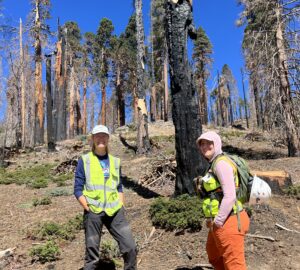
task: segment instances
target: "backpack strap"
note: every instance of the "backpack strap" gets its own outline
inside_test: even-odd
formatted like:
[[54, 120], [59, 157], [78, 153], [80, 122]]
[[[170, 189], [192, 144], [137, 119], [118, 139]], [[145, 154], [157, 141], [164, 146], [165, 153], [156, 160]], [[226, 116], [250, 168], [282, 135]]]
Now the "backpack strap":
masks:
[[221, 153], [223, 154], [218, 155], [214, 160], [211, 165], [210, 168], [213, 172], [215, 175], [215, 168], [218, 161], [223, 160], [229, 163], [233, 169], [235, 173], [237, 170], [237, 166], [233, 160], [225, 153]]

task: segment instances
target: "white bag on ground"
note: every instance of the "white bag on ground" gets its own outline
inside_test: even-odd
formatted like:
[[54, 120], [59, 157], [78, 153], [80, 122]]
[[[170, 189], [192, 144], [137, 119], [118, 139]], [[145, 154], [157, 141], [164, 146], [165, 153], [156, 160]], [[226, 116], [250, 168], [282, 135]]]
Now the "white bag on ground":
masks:
[[259, 204], [263, 203], [264, 204], [268, 203], [269, 200], [271, 196], [271, 189], [268, 183], [255, 175], [254, 177], [252, 186], [250, 196], [249, 204]]

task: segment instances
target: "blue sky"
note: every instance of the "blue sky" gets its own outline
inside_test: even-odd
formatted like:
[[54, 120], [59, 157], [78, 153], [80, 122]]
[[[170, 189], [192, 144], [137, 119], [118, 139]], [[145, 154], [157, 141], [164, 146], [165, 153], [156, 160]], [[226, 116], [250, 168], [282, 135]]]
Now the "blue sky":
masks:
[[[243, 67], [243, 59], [241, 49], [241, 45], [243, 34], [243, 29], [235, 27], [235, 21], [242, 9], [237, 6], [236, 0], [229, 0], [225, 1], [219, 0], [193, 0], [194, 16], [195, 25], [203, 27], [211, 41], [213, 48], [213, 56], [214, 61], [212, 69], [212, 76], [208, 82], [208, 89], [213, 88], [213, 82], [217, 75], [217, 70], [221, 71], [223, 65], [228, 63], [237, 81], [240, 92], [241, 94], [242, 85], [240, 72], [240, 68]], [[132, 0], [112, 0], [108, 1], [100, 0], [88, 0], [84, 1], [66, 0], [51, 0], [52, 5], [50, 25], [52, 31], [56, 30], [56, 23], [57, 17], [60, 17], [61, 24], [71, 20], [76, 21], [83, 33], [88, 31], [95, 32], [99, 24], [99, 21], [104, 17], [109, 18], [113, 23], [115, 27], [115, 33], [119, 34], [125, 30], [128, 20], [134, 9]], [[13, 24], [18, 25], [19, 18], [22, 18], [24, 22], [30, 9], [29, 0], [3, 0], [4, 11], [4, 15], [11, 18]], [[150, 0], [143, 0], [143, 6], [144, 20], [146, 36], [150, 31], [150, 25], [149, 21], [150, 17]]]

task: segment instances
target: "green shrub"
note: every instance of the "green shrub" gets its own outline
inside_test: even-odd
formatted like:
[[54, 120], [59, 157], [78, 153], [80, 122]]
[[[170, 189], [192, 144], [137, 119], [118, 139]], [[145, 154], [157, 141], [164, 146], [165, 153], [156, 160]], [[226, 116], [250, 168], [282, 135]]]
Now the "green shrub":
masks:
[[298, 199], [300, 199], [300, 185], [293, 185], [295, 186], [290, 186], [284, 190], [285, 194], [290, 195], [288, 196], [294, 197]]
[[192, 231], [196, 231], [201, 230], [202, 226], [202, 221], [204, 217], [201, 206], [201, 202], [198, 198], [194, 196], [190, 196], [185, 194], [177, 197], [169, 199], [161, 197], [156, 199], [152, 204], [150, 208], [150, 215], [153, 225], [169, 230], [182, 229], [189, 229]]
[[103, 240], [102, 242], [101, 240], [100, 257], [103, 261], [104, 260], [110, 259], [111, 260], [119, 257], [120, 255], [119, 249], [116, 241], [112, 240]]
[[57, 224], [59, 223], [51, 222], [46, 222], [37, 227], [33, 234], [34, 238], [41, 240], [49, 239], [53, 237], [58, 237], [56, 236], [60, 235], [61, 225]]
[[66, 186], [67, 184], [66, 182], [71, 179], [73, 179], [74, 175], [73, 173], [69, 173], [65, 174], [61, 174], [53, 177], [52, 180], [53, 182], [57, 184], [58, 187]]
[[74, 218], [69, 220], [67, 224], [67, 225], [72, 227], [75, 230], [82, 230], [83, 228], [83, 215], [81, 214], [79, 214], [74, 217]]
[[26, 185], [31, 187], [36, 188], [46, 187], [48, 183], [48, 180], [52, 180], [51, 169], [53, 166], [53, 164], [48, 164], [44, 165], [40, 165], [34, 166], [30, 168], [19, 169], [14, 171], [10, 171], [4, 170], [0, 173], [0, 184], [10, 184], [14, 183], [19, 185], [26, 184]]
[[57, 188], [52, 190], [47, 194], [52, 197], [65, 196], [69, 196], [73, 194], [73, 192], [69, 187], [68, 189], [64, 188]]
[[32, 182], [27, 183], [27, 186], [35, 189], [46, 188], [48, 185], [48, 180], [45, 178], [38, 178], [31, 181]]
[[246, 134], [242, 132], [237, 130], [221, 130], [219, 133], [220, 136], [224, 139], [224, 138], [229, 139], [235, 137], [235, 138], [238, 137], [242, 137]]
[[68, 221], [68, 222], [64, 224], [60, 224], [50, 221], [52, 222], [47, 222], [40, 224], [35, 228], [31, 231], [28, 232], [28, 236], [33, 239], [44, 240], [58, 239], [69, 240], [73, 240], [75, 237], [75, 233], [80, 230], [83, 229], [83, 218], [82, 214], [78, 214], [78, 215]]
[[60, 254], [60, 252], [59, 248], [56, 243], [52, 241], [49, 241], [45, 244], [39, 245], [35, 247], [33, 247], [30, 251], [30, 256], [32, 256], [34, 261], [39, 261], [42, 263], [53, 261], [57, 260]]
[[73, 240], [75, 237], [74, 231], [69, 229], [70, 228], [63, 224], [63, 225], [53, 222], [45, 222], [39, 226], [34, 230], [33, 231], [31, 237], [34, 239], [45, 240], [49, 240], [54, 238], [58, 238], [66, 240]]
[[157, 143], [162, 142], [169, 142], [174, 143], [175, 141], [175, 135], [170, 135], [168, 136], [162, 135], [158, 136], [155, 136], [151, 137], [152, 140]]
[[36, 206], [35, 207], [39, 205], [48, 205], [52, 203], [51, 198], [49, 197], [43, 197], [45, 198], [37, 199], [39, 198], [34, 199], [32, 204], [34, 205], [32, 206]]

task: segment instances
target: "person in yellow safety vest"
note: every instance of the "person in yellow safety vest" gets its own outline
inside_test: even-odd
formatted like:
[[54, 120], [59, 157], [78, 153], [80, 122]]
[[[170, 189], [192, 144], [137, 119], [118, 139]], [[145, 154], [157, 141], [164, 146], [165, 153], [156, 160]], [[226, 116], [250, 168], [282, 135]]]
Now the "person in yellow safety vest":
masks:
[[86, 245], [84, 270], [92, 270], [97, 269], [100, 257], [99, 253], [99, 249], [103, 224], [108, 230], [117, 242], [124, 260], [124, 270], [133, 270], [137, 269], [136, 262], [136, 245], [128, 222], [125, 217], [123, 188], [121, 178], [121, 174], [120, 159], [109, 154], [108, 145], [110, 135], [107, 127], [102, 125], [96, 125], [92, 131], [92, 151], [84, 155], [79, 159], [75, 174], [74, 194], [84, 210], [85, 247]]
[[215, 269], [220, 270], [247, 270], [244, 251], [244, 241], [245, 235], [249, 229], [250, 220], [241, 202], [236, 199], [236, 188], [238, 188], [239, 182], [236, 165], [227, 157], [222, 154], [222, 145], [220, 136], [212, 130], [201, 135], [196, 141], [199, 151], [204, 157], [209, 162], [210, 166], [206, 174], [202, 179], [201, 185], [203, 190], [202, 194], [205, 194], [202, 207], [207, 220], [206, 224], [209, 230], [206, 247], [209, 261]]

